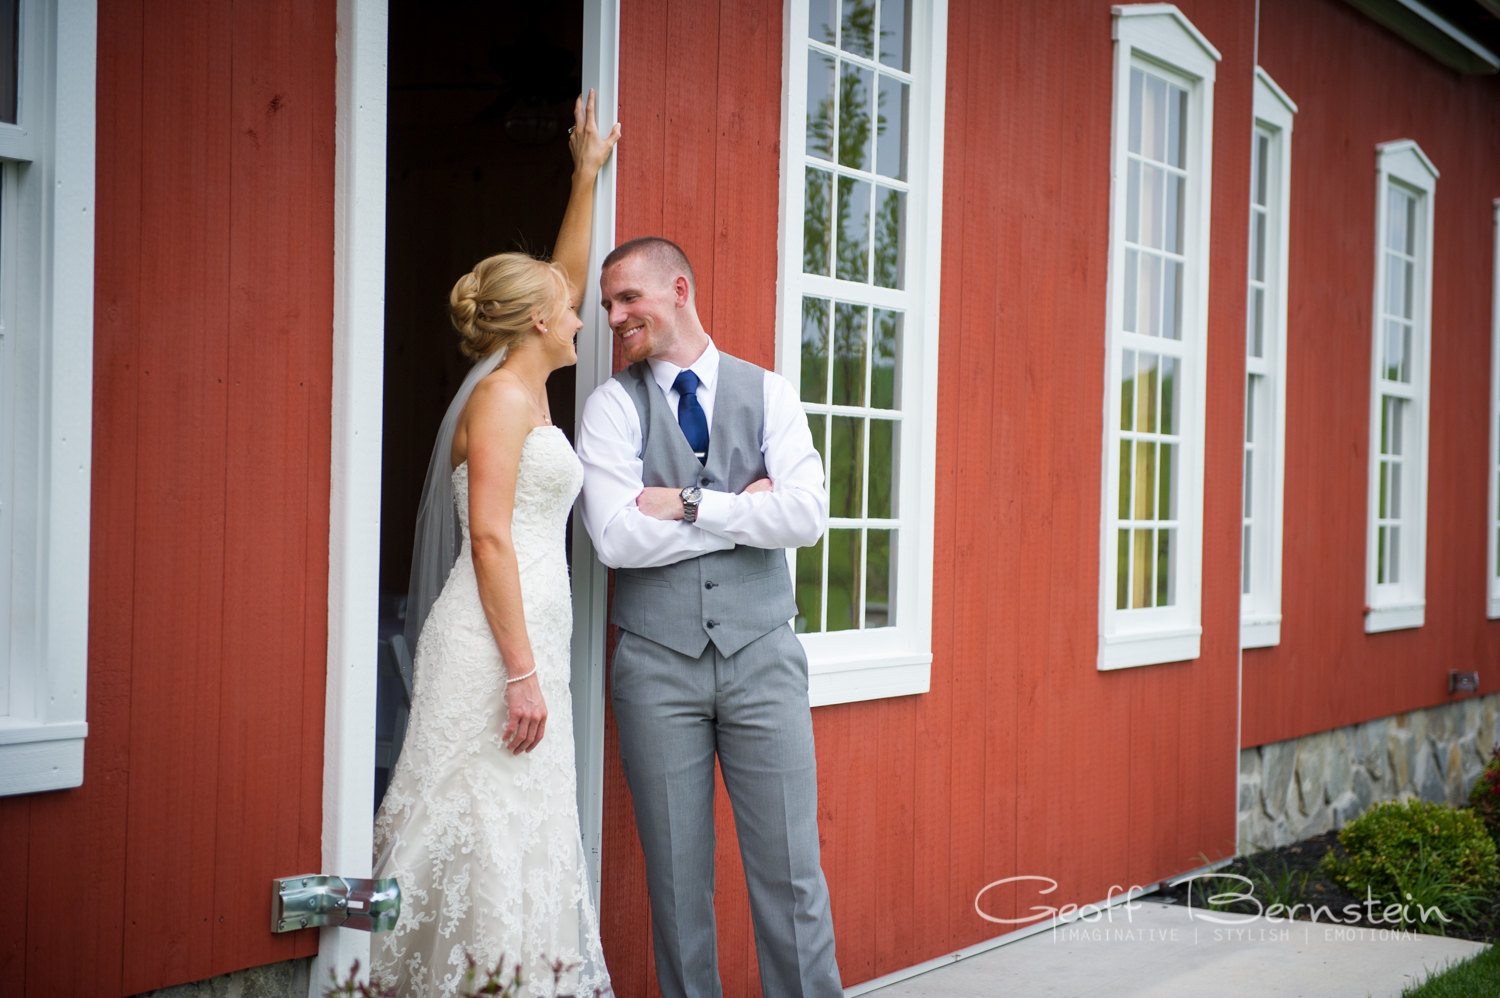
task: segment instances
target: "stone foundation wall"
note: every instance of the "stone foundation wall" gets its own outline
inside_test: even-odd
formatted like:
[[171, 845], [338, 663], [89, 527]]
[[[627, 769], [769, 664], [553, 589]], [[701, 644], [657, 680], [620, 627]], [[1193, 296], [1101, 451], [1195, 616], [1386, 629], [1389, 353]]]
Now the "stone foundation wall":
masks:
[[1496, 744], [1496, 715], [1500, 692], [1240, 751], [1238, 811], [1238, 848], [1241, 853], [1281, 846], [1339, 828], [1377, 801], [1414, 798], [1462, 805]]
[[306, 998], [309, 994], [309, 980], [312, 958], [304, 958], [250, 968], [204, 980], [160, 989], [137, 996], [137, 998]]

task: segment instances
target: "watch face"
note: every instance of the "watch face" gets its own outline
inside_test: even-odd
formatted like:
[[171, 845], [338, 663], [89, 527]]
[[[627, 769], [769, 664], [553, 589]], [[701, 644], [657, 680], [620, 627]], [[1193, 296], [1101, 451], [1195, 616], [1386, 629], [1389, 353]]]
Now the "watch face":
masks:
[[694, 503], [700, 502], [701, 497], [701, 488], [694, 486], [683, 489], [682, 494], [683, 502]]

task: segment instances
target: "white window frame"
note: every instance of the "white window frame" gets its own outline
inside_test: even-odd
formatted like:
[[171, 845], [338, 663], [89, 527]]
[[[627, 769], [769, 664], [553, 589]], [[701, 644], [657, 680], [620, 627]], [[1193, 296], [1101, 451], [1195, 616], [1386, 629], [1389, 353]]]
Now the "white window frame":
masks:
[[1492, 389], [1490, 413], [1490, 439], [1488, 469], [1489, 499], [1486, 518], [1488, 539], [1487, 614], [1488, 618], [1500, 618], [1500, 198], [1492, 202], [1494, 250], [1492, 258]]
[[[1365, 632], [1370, 633], [1423, 626], [1425, 611], [1425, 564], [1428, 448], [1432, 262], [1435, 192], [1438, 170], [1413, 140], [1400, 140], [1377, 145], [1375, 273], [1372, 315], [1370, 418], [1367, 524], [1367, 574]], [[1381, 404], [1390, 384], [1381, 378], [1384, 304], [1386, 299], [1386, 249], [1388, 189], [1393, 183], [1417, 195], [1416, 250], [1417, 269], [1413, 313], [1412, 374], [1404, 440], [1410, 446], [1403, 455], [1403, 508], [1399, 582], [1393, 585], [1377, 585]]]
[[1254, 465], [1249, 498], [1253, 524], [1249, 551], [1242, 549], [1242, 570], [1250, 573], [1251, 591], [1241, 595], [1240, 648], [1275, 646], [1280, 642], [1284, 479], [1285, 405], [1291, 142], [1296, 105], [1262, 68], [1257, 66], [1254, 89], [1254, 131], [1270, 138], [1267, 159], [1266, 255], [1262, 326], [1262, 357], [1252, 357], [1248, 342], [1253, 296], [1247, 296], [1247, 396], [1250, 376], [1261, 378], [1254, 416]]
[[[889, 298], [889, 305], [905, 309], [900, 379], [902, 387], [897, 507], [896, 625], [887, 627], [799, 635], [809, 660], [809, 697], [814, 706], [928, 692], [930, 684], [933, 545], [943, 146], [948, 0], [912, 0], [910, 105], [905, 291], [894, 291], [802, 274], [807, 67], [809, 0], [787, 0], [784, 6], [780, 211], [778, 257], [777, 371], [796, 385], [800, 383], [802, 296], [806, 293], [852, 301]], [[787, 552], [795, 580], [796, 550]], [[849, 286], [847, 296], [836, 290], [841, 283]]]
[[[1100, 606], [1098, 668], [1103, 670], [1196, 659], [1200, 652], [1204, 424], [1206, 407], [1206, 346], [1211, 200], [1213, 84], [1220, 54], [1173, 4], [1138, 4], [1112, 7], [1115, 48], [1113, 83], [1113, 130], [1111, 155], [1110, 246], [1107, 306], [1099, 602]], [[1182, 322], [1181, 447], [1178, 488], [1178, 548], [1174, 606], [1123, 610], [1115, 609], [1116, 519], [1119, 473], [1120, 380], [1123, 352], [1134, 344], [1157, 350], [1164, 339], [1123, 332], [1127, 163], [1130, 73], [1134, 66], [1168, 78], [1189, 92], [1187, 176]]]
[[93, 335], [95, 87], [96, 13], [94, 0], [21, 0], [18, 122], [0, 125], [0, 172], [6, 189], [0, 211], [0, 273], [4, 273], [0, 312], [0, 394], [11, 406], [0, 414], [0, 451], [10, 458], [5, 494], [0, 495], [0, 564], [5, 565], [0, 622], [0, 681], [9, 680], [0, 721], [0, 795], [74, 787], [82, 783], [86, 701]]

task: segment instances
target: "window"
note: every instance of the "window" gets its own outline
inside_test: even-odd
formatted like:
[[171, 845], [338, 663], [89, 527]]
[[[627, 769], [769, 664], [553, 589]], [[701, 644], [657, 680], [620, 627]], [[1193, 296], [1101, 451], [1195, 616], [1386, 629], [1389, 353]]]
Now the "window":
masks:
[[1493, 202], [1495, 249], [1492, 262], [1494, 269], [1492, 288], [1492, 395], [1490, 417], [1489, 483], [1488, 528], [1488, 616], [1492, 618], [1500, 617], [1500, 198]]
[[1241, 647], [1259, 647], [1279, 644], [1282, 542], [1286, 337], [1286, 300], [1291, 130], [1296, 107], [1263, 70], [1256, 68], [1251, 174], [1249, 271], [1247, 299], [1246, 375], [1241, 574]]
[[1199, 654], [1206, 306], [1209, 241], [1212, 88], [1218, 53], [1174, 6], [1150, 4], [1114, 7], [1116, 47], [1107, 344], [1102, 554], [1100, 669], [1195, 659]]
[[1377, 147], [1376, 262], [1373, 332], [1367, 578], [1366, 632], [1421, 626], [1424, 618], [1427, 419], [1432, 205], [1438, 172], [1414, 142], [1400, 140]]
[[90, 440], [92, 416], [93, 188], [95, 61], [94, 4], [72, 0], [12, 0], [0, 3], [0, 401], [0, 556], [0, 689], [0, 795], [77, 786], [82, 782], [87, 652]]
[[782, 182], [778, 369], [799, 387], [816, 444], [824, 458], [830, 504], [829, 530], [817, 545], [790, 553], [799, 609], [794, 624], [809, 655], [811, 696], [815, 705], [927, 691], [930, 673], [931, 553], [946, 4], [941, 0], [788, 0]]

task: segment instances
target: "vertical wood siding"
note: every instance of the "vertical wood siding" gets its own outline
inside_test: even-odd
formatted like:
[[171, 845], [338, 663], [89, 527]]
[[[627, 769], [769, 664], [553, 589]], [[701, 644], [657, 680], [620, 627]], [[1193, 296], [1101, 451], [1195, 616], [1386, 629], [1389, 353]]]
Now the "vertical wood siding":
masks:
[[[974, 895], [987, 883], [1016, 874], [1047, 875], [1061, 882], [1047, 903], [1100, 901], [1114, 884], [1150, 883], [1233, 851], [1242, 379], [1254, 5], [1181, 4], [1223, 54], [1216, 88], [1207, 481], [1204, 577], [1203, 656], [1196, 662], [1099, 673], [1095, 670], [1112, 65], [1109, 4], [950, 0], [948, 60], [932, 690], [929, 694], [815, 709], [824, 869], [830, 882], [843, 981], [849, 986], [1000, 934], [973, 912]], [[618, 238], [659, 233], [682, 243], [698, 270], [700, 311], [720, 347], [765, 366], [773, 363], [782, 5], [626, 0], [623, 6]], [[619, 995], [656, 995], [642, 857], [609, 719], [602, 909], [606, 952]], [[718, 796], [718, 932], [725, 996], [758, 995], [752, 933], [727, 800]], [[1008, 918], [1037, 901], [991, 891], [985, 908]]]
[[333, 2], [214, 3], [100, 0], [99, 21], [96, 312], [88, 738], [82, 788], [0, 800], [0, 883], [10, 901], [0, 915], [0, 981], [25, 983], [26, 995], [125, 995], [315, 952], [314, 932], [274, 937], [267, 926], [267, 879], [314, 868], [320, 857], [331, 375], [334, 8]]
[[[1487, 473], [1493, 239], [1492, 200], [1500, 196], [1500, 78], [1458, 76], [1339, 0], [1262, 0], [1259, 62], [1299, 106], [1292, 143], [1282, 644], [1243, 653], [1243, 746], [1257, 745], [1458, 699], [1446, 694], [1449, 669], [1479, 670], [1482, 694], [1500, 690], [1500, 622], [1486, 619]], [[1366, 635], [1364, 625], [1375, 226], [1375, 145], [1402, 138], [1415, 140], [1438, 168], [1434, 221], [1425, 624], [1421, 628]]]

